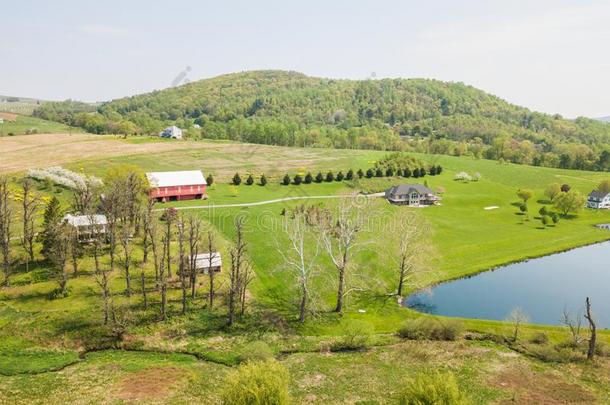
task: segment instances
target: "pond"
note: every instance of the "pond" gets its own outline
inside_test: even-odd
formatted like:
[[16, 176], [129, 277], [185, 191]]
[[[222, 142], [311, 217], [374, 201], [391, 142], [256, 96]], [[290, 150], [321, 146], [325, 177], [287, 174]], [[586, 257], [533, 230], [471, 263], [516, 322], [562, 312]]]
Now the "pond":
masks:
[[[593, 312], [599, 328], [610, 328], [610, 241], [549, 256], [509, 265], [466, 278], [448, 282], [433, 287], [428, 291], [423, 291], [410, 295], [403, 304], [418, 311], [446, 316], [496, 320], [504, 320], [513, 309], [519, 307], [528, 315], [531, 323], [554, 325], [559, 324], [565, 308], [574, 316], [584, 309], [585, 297], [590, 296]], [[583, 327], [587, 323], [583, 319]]]

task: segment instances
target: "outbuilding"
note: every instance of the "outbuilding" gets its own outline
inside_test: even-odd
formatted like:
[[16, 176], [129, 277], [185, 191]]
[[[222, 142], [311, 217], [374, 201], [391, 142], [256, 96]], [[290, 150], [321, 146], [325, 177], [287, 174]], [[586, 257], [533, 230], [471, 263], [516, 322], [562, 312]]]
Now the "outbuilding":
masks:
[[98, 214], [90, 215], [78, 215], [76, 216], [68, 214], [63, 217], [63, 221], [75, 228], [79, 242], [91, 242], [94, 240], [94, 236], [100, 237], [101, 236], [105, 236], [107, 232], [107, 227], [108, 223], [105, 215]]
[[159, 134], [160, 137], [165, 138], [178, 139], [182, 139], [183, 137], [182, 129], [176, 126], [171, 126], [166, 128], [162, 131]]
[[194, 257], [195, 269], [202, 272], [204, 274], [209, 274], [210, 270], [216, 273], [221, 272], [222, 266], [222, 260], [220, 252], [212, 252], [210, 253], [199, 253]]
[[206, 199], [206, 188], [207, 184], [203, 173], [199, 170], [192, 171], [150, 172], [146, 174], [149, 184], [149, 198], [154, 199], [160, 202], [175, 201], [194, 199]]

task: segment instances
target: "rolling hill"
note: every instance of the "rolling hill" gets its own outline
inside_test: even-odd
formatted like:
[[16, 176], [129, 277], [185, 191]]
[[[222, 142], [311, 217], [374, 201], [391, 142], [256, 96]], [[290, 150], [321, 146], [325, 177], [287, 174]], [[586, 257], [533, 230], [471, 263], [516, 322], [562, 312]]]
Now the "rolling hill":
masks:
[[310, 77], [296, 72], [276, 71], [253, 71], [219, 76], [176, 87], [103, 103], [94, 112], [90, 105], [74, 102], [46, 103], [34, 112], [37, 116], [81, 127], [95, 133], [137, 133], [154, 134], [166, 125], [175, 124], [187, 129], [187, 136], [193, 138], [227, 139], [275, 145], [373, 149], [402, 149], [441, 154], [463, 155], [506, 160], [511, 162], [567, 168], [605, 170], [610, 166], [610, 125], [588, 118], [568, 120], [560, 116], [538, 113], [512, 104], [468, 85], [421, 79], [339, 80]]

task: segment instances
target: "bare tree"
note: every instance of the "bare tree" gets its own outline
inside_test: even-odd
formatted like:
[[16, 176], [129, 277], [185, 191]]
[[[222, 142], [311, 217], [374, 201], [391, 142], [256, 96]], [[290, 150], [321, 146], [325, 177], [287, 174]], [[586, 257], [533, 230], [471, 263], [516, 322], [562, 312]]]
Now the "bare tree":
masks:
[[596, 333], [596, 325], [591, 309], [591, 305], [589, 297], [586, 297], [585, 306], [585, 318], [589, 324], [590, 335], [589, 342], [588, 346], [587, 359], [592, 361], [595, 355], [596, 341], [597, 338]]
[[358, 204], [355, 198], [343, 198], [338, 207], [334, 215], [324, 216], [320, 216], [321, 220], [320, 232], [322, 243], [331, 260], [336, 268], [338, 279], [337, 300], [334, 312], [342, 313], [344, 304], [344, 298], [349, 290], [346, 287], [346, 281], [350, 270], [351, 260], [358, 245], [357, 238], [363, 224], [362, 206]]
[[109, 245], [110, 265], [110, 270], [115, 271], [116, 251], [118, 235], [118, 230], [122, 207], [123, 200], [122, 191], [117, 185], [109, 189], [102, 199], [102, 206], [107, 219], [107, 236]]
[[197, 283], [197, 277], [196, 258], [199, 245], [201, 238], [201, 221], [191, 214], [188, 218], [188, 238], [189, 258], [188, 262], [189, 274], [189, 278], [191, 290], [191, 299], [195, 299]]
[[430, 268], [428, 264], [430, 249], [426, 239], [430, 228], [420, 215], [414, 212], [409, 212], [400, 218], [399, 228], [394, 232], [398, 239], [398, 256], [394, 253], [389, 254], [390, 257], [395, 258], [398, 282], [397, 286], [396, 295], [402, 296], [406, 284], [416, 288], [422, 280], [423, 275], [430, 272]]
[[69, 231], [70, 244], [69, 249], [70, 247], [70, 254], [73, 271], [75, 277], [78, 273], [79, 265], [79, 260], [82, 254], [82, 248], [78, 233], [77, 228], [73, 226], [70, 226], [68, 231]]
[[[93, 227], [92, 238], [92, 246], [95, 270], [95, 279], [97, 284], [100, 288], [102, 294], [104, 314], [104, 325], [107, 325], [109, 321], [111, 309], [111, 294], [109, 286], [109, 282], [107, 272], [101, 268], [100, 257], [101, 256], [102, 240], [103, 234], [99, 232], [97, 227]], [[91, 214], [89, 218], [90, 223], [94, 223], [95, 217]]]
[[245, 313], [247, 298], [247, 291], [248, 287], [253, 280], [255, 275], [253, 269], [252, 265], [249, 261], [244, 261], [242, 267], [240, 274], [239, 288], [240, 288], [239, 296], [240, 304], [240, 314], [242, 317]]
[[161, 257], [159, 263], [159, 280], [161, 299], [161, 319], [165, 320], [167, 316], [167, 283], [165, 271], [165, 258], [169, 251], [171, 241], [169, 234], [164, 234], [161, 241], [162, 243], [162, 252]]
[[167, 277], [170, 278], [172, 277], [171, 268], [171, 253], [170, 248], [172, 236], [172, 225], [176, 217], [176, 211], [170, 208], [165, 210], [165, 214], [164, 215], [166, 223], [165, 235], [166, 241], [166, 250], [165, 254], [167, 269], [166, 267], [167, 273]]
[[287, 270], [291, 273], [299, 291], [300, 298], [299, 309], [299, 320], [301, 323], [305, 321], [310, 302], [310, 293], [311, 283], [316, 271], [316, 263], [320, 250], [320, 239], [316, 237], [316, 233], [308, 223], [306, 210], [299, 208], [289, 214], [285, 215], [283, 220], [282, 229], [289, 242], [288, 249], [284, 249], [279, 243], [277, 248], [278, 252], [282, 257]]
[[208, 297], [209, 301], [209, 310], [212, 311], [214, 306], [215, 293], [215, 274], [212, 270], [212, 266], [213, 262], [216, 258], [216, 249], [214, 235], [213, 231], [209, 228], [207, 235], [207, 249], [209, 253], [208, 262], [209, 295]]
[[3, 177], [0, 180], [0, 252], [2, 256], [2, 265], [4, 277], [3, 284], [8, 287], [10, 283], [9, 278], [11, 270], [11, 226], [13, 213], [10, 203], [10, 192], [8, 186], [8, 182], [7, 178]]
[[56, 235], [52, 245], [50, 254], [56, 275], [57, 283], [58, 281], [61, 296], [66, 296], [68, 279], [68, 274], [66, 266], [70, 249], [71, 241], [71, 226], [64, 222], [57, 224], [58, 228], [55, 234]]
[[153, 224], [155, 220], [153, 212], [155, 201], [154, 199], [149, 199], [141, 215], [142, 221], [142, 229], [143, 233], [142, 235], [143, 257], [143, 263], [148, 263], [148, 256], [151, 243], [150, 236], [150, 229]]
[[22, 183], [22, 215], [23, 220], [22, 225], [22, 234], [21, 243], [26, 253], [26, 267], [29, 268], [29, 262], [35, 260], [34, 251], [34, 242], [36, 234], [35, 225], [35, 220], [36, 212], [40, 204], [40, 200], [32, 193], [32, 181], [26, 178]]
[[119, 232], [119, 239], [122, 249], [123, 254], [122, 263], [123, 269], [125, 273], [126, 288], [126, 292], [127, 296], [131, 296], [131, 276], [130, 272], [131, 268], [132, 260], [133, 249], [132, 244], [132, 234], [131, 229], [128, 224], [124, 223]]
[[244, 265], [246, 250], [246, 243], [244, 239], [244, 219], [241, 217], [237, 217], [235, 221], [236, 235], [236, 241], [235, 245], [230, 252], [231, 260], [230, 281], [227, 305], [228, 303], [228, 325], [231, 326], [234, 324], [236, 312], [236, 307], [241, 298], [242, 291], [241, 282], [243, 281], [243, 277], [242, 273]]
[[179, 259], [178, 268], [178, 273], [180, 281], [182, 296], [181, 303], [182, 301], [182, 309], [181, 313], [185, 315], [187, 308], [187, 270], [186, 266], [187, 262], [185, 252], [186, 233], [185, 226], [184, 218], [180, 217], [177, 221], [176, 225], [177, 229], [178, 253], [178, 261]]
[[155, 280], [158, 284], [159, 280], [160, 258], [159, 245], [159, 241], [158, 220], [154, 217], [147, 226], [147, 230], [148, 238], [153, 256], [153, 261], [155, 273]]
[[85, 214], [93, 211], [99, 192], [99, 186], [96, 182], [85, 180], [77, 188], [73, 190], [73, 207], [75, 211]]
[[529, 318], [525, 312], [521, 308], [517, 307], [511, 311], [505, 321], [512, 323], [514, 327], [513, 340], [515, 343], [517, 340], [520, 327], [523, 323], [529, 322]]
[[146, 310], [148, 309], [148, 304], [147, 295], [146, 284], [145, 267], [145, 263], [143, 262], [142, 261], [140, 271], [141, 269], [140, 275], [141, 287], [141, 291], [143, 299], [143, 309]]
[[580, 332], [582, 324], [582, 314], [578, 312], [577, 317], [573, 318], [569, 311], [565, 307], [562, 316], [561, 323], [569, 329], [572, 341], [574, 346], [577, 347], [582, 340]]

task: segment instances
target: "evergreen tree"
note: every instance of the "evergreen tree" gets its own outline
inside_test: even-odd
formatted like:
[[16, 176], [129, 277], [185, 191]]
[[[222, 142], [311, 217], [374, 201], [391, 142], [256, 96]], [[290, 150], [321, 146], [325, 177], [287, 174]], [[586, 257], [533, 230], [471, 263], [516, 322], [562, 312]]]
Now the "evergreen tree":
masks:
[[38, 238], [42, 245], [42, 253], [48, 260], [58, 236], [59, 229], [62, 219], [61, 207], [58, 199], [54, 195], [51, 200], [48, 202], [44, 212], [43, 221], [43, 229]]
[[403, 173], [402, 169], [397, 169], [396, 173], [394, 174], [398, 177], [402, 177]]
[[429, 175], [434, 176], [435, 176], [437, 172], [436, 169], [436, 165], [435, 167], [434, 165], [429, 168]]
[[388, 167], [385, 172], [386, 177], [392, 177], [394, 175], [394, 171], [392, 167]]
[[311, 184], [313, 180], [313, 177], [311, 173], [309, 172], [305, 175], [304, 182], [306, 184]]
[[285, 175], [282, 182], [283, 185], [289, 185], [291, 181], [291, 180], [290, 176], [287, 174], [285, 174]]
[[321, 183], [323, 180], [323, 174], [320, 172], [319, 171], [315, 178], [316, 183]]
[[383, 177], [383, 172], [381, 168], [377, 168], [375, 173], [375, 177]]
[[212, 175], [211, 174], [207, 176], [206, 181], [207, 186], [212, 186], [213, 182], [214, 184], [214, 179]]
[[404, 170], [403, 168], [403, 177], [407, 178], [411, 177], [412, 174], [410, 169], [409, 168], [405, 168]]
[[303, 180], [301, 175], [298, 174], [294, 176], [293, 184], [294, 183], [295, 185], [299, 185], [301, 184]]
[[343, 180], [344, 179], [344, 175], [343, 175], [342, 171], [339, 171], [339, 172], [336, 177], [336, 181], [340, 181], [339, 182]]
[[419, 168], [418, 170], [417, 168], [413, 170], [412, 175], [413, 178], [419, 178]]
[[364, 177], [364, 171], [363, 173], [362, 169], [358, 169], [357, 174], [357, 175], [359, 179]]
[[421, 167], [419, 170], [419, 177], [424, 177], [426, 176], [426, 172], [425, 168]]
[[261, 186], [265, 186], [267, 183], [267, 179], [265, 175], [266, 174], [262, 174], [260, 178], [260, 184]]
[[332, 172], [333, 171], [329, 171], [326, 176], [326, 182], [332, 182], [334, 180], [334, 176]]
[[236, 174], [233, 177], [232, 184], [237, 186], [241, 184], [241, 178], [238, 173], [234, 173]]
[[246, 185], [252, 185], [254, 182], [253, 176], [250, 174], [247, 179], [246, 181]]
[[345, 177], [346, 180], [351, 181], [353, 178], [354, 177], [354, 173], [352, 169], [349, 169]]
[[437, 175], [442, 173], [443, 168], [439, 165], [437, 165], [436, 169], [436, 173]]
[[370, 179], [371, 178], [375, 175], [374, 174], [373, 170], [369, 168], [366, 173], [366, 177]]

